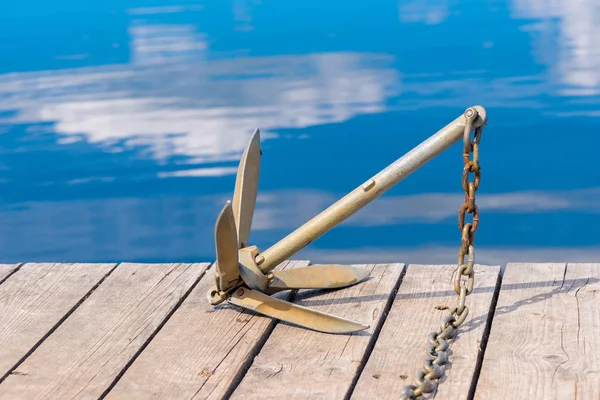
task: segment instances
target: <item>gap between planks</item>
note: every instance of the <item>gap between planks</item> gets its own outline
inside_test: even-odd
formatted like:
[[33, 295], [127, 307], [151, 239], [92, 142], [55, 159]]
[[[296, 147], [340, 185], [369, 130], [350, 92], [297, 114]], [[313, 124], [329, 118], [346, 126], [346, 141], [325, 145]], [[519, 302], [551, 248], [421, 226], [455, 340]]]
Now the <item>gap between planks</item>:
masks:
[[[224, 303], [217, 306], [211, 306], [205, 296], [214, 283], [214, 267], [192, 292], [110, 391], [106, 394], [105, 399], [146, 399], [150, 397], [176, 399], [206, 398], [219, 399], [226, 395], [230, 387], [238, 381], [261, 348], [277, 321]], [[291, 261], [282, 263], [277, 269], [293, 268], [308, 265], [308, 261]], [[289, 299], [291, 292], [281, 292], [274, 296], [283, 299]]]
[[[374, 331], [348, 335], [330, 335], [304, 329], [226, 305], [214, 307], [207, 304], [205, 296], [213, 281], [205, 278], [183, 303], [173, 316], [107, 395], [108, 399], [127, 399], [155, 397], [216, 399], [221, 398], [242, 398], [246, 396], [275, 397], [306, 397], [306, 391], [319, 398], [359, 398], [363, 376], [368, 376], [369, 363], [374, 358], [370, 350], [388, 351], [377, 338], [380, 328], [396, 331], [404, 327], [393, 325], [386, 317], [387, 311], [403, 314], [407, 311], [402, 302], [416, 295], [419, 302], [430, 301], [432, 286], [428, 283], [423, 287], [407, 285], [404, 281], [397, 296], [396, 292], [404, 268], [397, 268], [397, 275], [387, 282], [394, 282], [379, 295], [380, 312], [371, 312], [369, 316], [378, 322], [371, 326]], [[457, 360], [453, 360], [455, 380], [460, 379], [459, 366], [468, 378], [461, 380], [459, 391], [465, 397], [477, 372], [475, 366], [480, 355], [478, 347], [486, 330], [491, 299], [497, 291], [499, 267], [477, 267], [479, 281], [471, 298], [483, 310], [470, 327], [456, 339], [470, 342], [468, 355], [458, 352]], [[368, 281], [352, 287], [335, 291], [317, 291], [316, 297], [305, 291], [294, 297], [294, 301], [307, 306], [362, 321], [370, 307], [355, 301], [356, 293], [365, 290]], [[421, 274], [429, 275], [437, 271], [441, 273], [440, 290], [433, 297], [436, 305], [445, 295], [450, 305], [457, 301], [449, 278], [455, 266], [427, 266]], [[421, 365], [426, 343], [427, 326], [422, 326], [422, 331], [402, 332], [417, 344], [411, 349], [416, 355], [412, 361], [413, 367]], [[314, 383], [310, 388], [302, 387], [302, 371], [325, 378], [325, 383]], [[428, 318], [432, 318], [432, 328], [439, 324], [442, 314], [429, 312]], [[400, 382], [400, 388], [391, 388], [385, 393], [396, 397], [407, 382]], [[283, 354], [278, 343], [292, 343], [290, 352]], [[408, 273], [418, 274], [419, 266], [409, 266]], [[437, 393], [438, 398], [457, 398], [447, 392], [445, 396]], [[283, 367], [293, 364], [294, 370], [291, 374]], [[312, 356], [319, 357], [320, 369]], [[422, 277], [415, 276], [415, 281], [422, 281]], [[445, 381], [445, 388], [453, 384]], [[393, 349], [399, 346], [393, 341]], [[453, 374], [447, 371], [447, 379]], [[353, 392], [355, 384], [359, 390]], [[335, 348], [341, 352], [338, 357]], [[300, 263], [294, 266], [308, 265]]]
[[257, 398], [266, 399], [284, 398], [291, 399], [301, 398], [340, 399], [348, 397], [375, 342], [398, 287], [404, 270], [404, 264], [371, 264], [358, 266], [370, 270], [369, 279], [344, 289], [331, 291], [313, 290], [301, 291], [294, 299], [294, 303], [370, 325], [367, 330], [348, 334], [336, 335], [323, 333], [297, 327], [284, 322], [278, 324], [238, 387], [233, 392], [231, 399]]
[[115, 268], [117, 264], [67, 264], [45, 263], [27, 263], [14, 270], [0, 286], [0, 361], [0, 384], [22, 363], [69, 317]]
[[[428, 333], [438, 329], [449, 308], [456, 304], [457, 298], [452, 282], [453, 273], [456, 269], [456, 265], [420, 265], [410, 264], [408, 268], [396, 297], [374, 348], [352, 394], [352, 399], [397, 399], [401, 394], [403, 387], [414, 382], [416, 372], [422, 368], [428, 344], [427, 337]], [[481, 356], [494, 299], [498, 291], [500, 267], [475, 265], [475, 284], [473, 292], [467, 299], [467, 306], [470, 310], [467, 320], [459, 329], [456, 337], [450, 341], [449, 362], [444, 368], [445, 374], [436, 390], [424, 398], [449, 399], [462, 399], [467, 398], [478, 372], [477, 364]]]
[[510, 263], [506, 268], [480, 376], [475, 393], [474, 399], [532, 398], [557, 399], [600, 399], [600, 295], [600, 264], [528, 263]]
[[207, 267], [181, 298], [173, 308], [146, 341], [116, 376], [108, 387], [104, 391], [98, 399], [104, 399], [108, 393], [116, 384], [127, 370], [144, 350], [169, 320], [187, 298], [200, 281], [206, 274], [209, 269], [214, 264], [201, 263]]
[[4, 282], [13, 274], [18, 271], [18, 270], [23, 264], [24, 263], [20, 263], [18, 264], [0, 264], [0, 285]]
[[[215, 314], [227, 314], [227, 318], [224, 318], [225, 321], [229, 321], [229, 327], [236, 326], [236, 324], [243, 323], [245, 327], [241, 327], [244, 332], [238, 331], [233, 337], [235, 340], [235, 345], [227, 350], [226, 356], [219, 361], [216, 369], [212, 372], [208, 367], [193, 371], [201, 378], [202, 384], [196, 386], [196, 391], [192, 395], [198, 398], [206, 398], [235, 397], [233, 398], [243, 397], [243, 392], [251, 382], [258, 371], [259, 375], [265, 372], [260, 369], [265, 367], [264, 361], [264, 356], [267, 356], [273, 352], [271, 342], [275, 342], [276, 338], [280, 337], [286, 341], [291, 342], [299, 342], [290, 339], [299, 333], [301, 338], [307, 332], [314, 334], [317, 332], [304, 330], [303, 328], [299, 328], [283, 323], [279, 323], [268, 318], [254, 315], [255, 314], [245, 311], [240, 313], [239, 309], [230, 307], [231, 306], [218, 307], [214, 311], [212, 306], [208, 305], [205, 297], [205, 293], [212, 284], [213, 277], [209, 275], [202, 278], [203, 275], [199, 276], [195, 282], [189, 287], [187, 291], [171, 309], [153, 331], [145, 340], [133, 355], [130, 355], [127, 362], [119, 368], [117, 368], [118, 372], [113, 378], [107, 386], [101, 396], [107, 395], [108, 398], [118, 398], [119, 390], [121, 390], [121, 394], [124, 394], [123, 398], [135, 398], [135, 395], [139, 395], [143, 398], [147, 397], [143, 393], [143, 388], [138, 386], [139, 382], [137, 382], [127, 374], [132, 370], [139, 369], [138, 362], [146, 357], [146, 353], [152, 355], [153, 347], [155, 341], [160, 341], [162, 336], [163, 343], [174, 345], [174, 341], [175, 340], [181, 340], [181, 335], [186, 333], [182, 331], [190, 330], [192, 325], [197, 322], [192, 321], [193, 317], [198, 318], [198, 310], [203, 308], [204, 312], [200, 314], [201, 318], [205, 318], [205, 313], [213, 316], [207, 319], [214, 318]], [[490, 327], [490, 322], [494, 322], [491, 326], [492, 331], [489, 336], [493, 339], [497, 339], [495, 332], [502, 328], [497, 326], [498, 324], [507, 323], [505, 319], [497, 319], [492, 312], [497, 308], [499, 310], [498, 315], [502, 316], [507, 313], [502, 311], [505, 310], [505, 304], [499, 301], [498, 293], [499, 291], [501, 299], [503, 295], [508, 297], [508, 294], [503, 294], [503, 290], [505, 289], [515, 290], [512, 287], [510, 281], [506, 282], [502, 282], [502, 289], [499, 285], [501, 277], [499, 271], [495, 272], [493, 271], [499, 267], [485, 267], [484, 270], [491, 270], [492, 274], [496, 272], [496, 284], [489, 284], [485, 290], [483, 290], [484, 286], [478, 286], [478, 282], [482, 285], [488, 282], [485, 277], [482, 281], [482, 270], [476, 269], [476, 285], [474, 293], [467, 299], [467, 304], [469, 307], [473, 307], [467, 321], [459, 330], [459, 334], [452, 346], [452, 350], [456, 352], [456, 355], [452, 354], [450, 356], [451, 368], [446, 370], [446, 376], [442, 381], [437, 391], [432, 396], [439, 399], [446, 398], [473, 398], [473, 396], [484, 396], [474, 398], [503, 398], [506, 394], [505, 386], [503, 385], [496, 387], [495, 391], [491, 389], [484, 389], [488, 388], [487, 375], [490, 372], [485, 369], [490, 367], [489, 366], [491, 362], [487, 353], [484, 357], [484, 351], [486, 351], [486, 342]], [[373, 379], [377, 380], [379, 385], [383, 380], [381, 374], [376, 373], [371, 375], [369, 379], [369, 374], [373, 371], [372, 367], [377, 364], [378, 354], [385, 350], [386, 362], [389, 362], [390, 355], [394, 356], [394, 351], [398, 351], [397, 348], [402, 348], [407, 341], [411, 341], [412, 336], [416, 337], [415, 344], [412, 349], [417, 356], [413, 358], [410, 354], [411, 349], [403, 354], [403, 358], [410, 364], [412, 359], [415, 369], [399, 376], [402, 377], [406, 376], [409, 381], [400, 382], [400, 384], [394, 383], [394, 387], [403, 387], [406, 383], [410, 383], [414, 377], [414, 372], [422, 363], [427, 343], [426, 336], [429, 331], [436, 328], [436, 323], [438, 326], [440, 317], [435, 317], [435, 313], [432, 314], [434, 318], [429, 317], [434, 322], [431, 325], [429, 330], [428, 328], [419, 326], [418, 318], [424, 318], [427, 320], [427, 316], [419, 315], [418, 312], [411, 311], [410, 307], [406, 307], [406, 301], [413, 299], [415, 299], [415, 295], [425, 297], [419, 301], [430, 301], [431, 299], [426, 294], [432, 292], [435, 287], [435, 283], [429, 285], [425, 284], [423, 288], [416, 286], [410, 289], [412, 273], [421, 267], [427, 267], [431, 269], [426, 271], [428, 274], [432, 272], [431, 268], [434, 268], [436, 272], [444, 266], [424, 266], [410, 265], [407, 269], [403, 269], [403, 271], [407, 271], [403, 281], [398, 275], [397, 284], [401, 286], [396, 296], [394, 288], [389, 292], [393, 295], [388, 300], [389, 306], [383, 307], [390, 310], [386, 318], [385, 312], [384, 312], [372, 333], [372, 337], [364, 347], [359, 351], [357, 353], [362, 355], [362, 357], [357, 357], [352, 358], [352, 362], [358, 365], [353, 365], [354, 372], [346, 375], [344, 378], [344, 384], [337, 386], [347, 388], [346, 395], [342, 396], [337, 395], [330, 398], [340, 398], [344, 397], [357, 398], [363, 398], [361, 397], [364, 392], [363, 386], [365, 382]], [[31, 347], [27, 353], [19, 360], [9, 372], [13, 370], [17, 367], [24, 361], [30, 361], [26, 358], [31, 355], [35, 349], [41, 345], [45, 345], [44, 340], [50, 336], [50, 333], [57, 331], [65, 321], [69, 322], [72, 318], [72, 316], [89, 296], [95, 292], [99, 286], [113, 271], [115, 267], [114, 265], [108, 264], [112, 266], [99, 281], [82, 296], [81, 296], [71, 308], [61, 314], [60, 312], [55, 312], [56, 323], [36, 342]], [[326, 301], [335, 301], [337, 299], [343, 299], [349, 294], [345, 291], [356, 289], [365, 283], [360, 284], [349, 288], [336, 291], [323, 293], [313, 297], [308, 297], [306, 292], [302, 292], [293, 300], [318, 309], [323, 305], [327, 309]], [[462, 341], [470, 342], [472, 338], [466, 340], [465, 336], [469, 337], [475, 335], [481, 343], [481, 351], [476, 352], [475, 362], [469, 365], [476, 365], [469, 376], [468, 366], [467, 372], [459, 372], [464, 368], [461, 364], [469, 364], [464, 361], [465, 355], [457, 346], [456, 344]], [[17, 267], [11, 271], [4, 275], [4, 283], [0, 287], [0, 308], [2, 305], [2, 290], [6, 290], [6, 287], [15, 287], [14, 279], [21, 279], [25, 276], [20, 273], [24, 270], [28, 272], [28, 265], [35, 265], [33, 264], [26, 264], [21, 267]], [[452, 288], [450, 280], [445, 277], [443, 279], [436, 281], [441, 284], [439, 292], [443, 292], [441, 297], [438, 292], [434, 297], [437, 301], [441, 299], [445, 296], [452, 305], [455, 301], [455, 295], [453, 290], [447, 290]], [[481, 295], [485, 293], [489, 294], [491, 288], [496, 288], [491, 290], [492, 294], [489, 301], [491, 312], [488, 312], [486, 316], [484, 312], [478, 313], [479, 308], [479, 304], [485, 304], [485, 301], [481, 302], [479, 297], [476, 295]], [[198, 341], [201, 337], [196, 336], [196, 341], [185, 342], [185, 349], [188, 353], [196, 351], [201, 351], [205, 350]], [[386, 336], [390, 334], [390, 330], [399, 330], [402, 335], [402, 340], [396, 338], [391, 344], [389, 349], [385, 347]], [[183, 324], [177, 327], [179, 330], [179, 337], [173, 338], [174, 340], [164, 342], [165, 336], [168, 335], [169, 330], [173, 333], [173, 328], [172, 324], [179, 318], [179, 323]], [[488, 351], [492, 350], [490, 354], [504, 357], [504, 353], [497, 354], [498, 348], [497, 350], [498, 344], [492, 340], [488, 345]], [[589, 276], [586, 283], [578, 287], [575, 294], [579, 293], [583, 287], [587, 285], [587, 289], [582, 292], [585, 294], [590, 290], [594, 290], [594, 294], [597, 289], [594, 289], [589, 282]], [[224, 336], [225, 332], [217, 332], [211, 336], [214, 341], [222, 341], [227, 339]], [[160, 380], [168, 379], [180, 380], [183, 376], [173, 376], [169, 377], [161, 376], [162, 372], [160, 372], [158, 376], [154, 376], [154, 378]], [[307, 262], [291, 262], [283, 265], [283, 268], [307, 265]], [[300, 362], [306, 359], [309, 355], [303, 352], [296, 354], [296, 358], [291, 358]], [[463, 374], [470, 379], [464, 379], [455, 385], [452, 380], [452, 376], [462, 376]], [[393, 395], [393, 397], [397, 397], [398, 393], [394, 388], [388, 388], [385, 392], [383, 398], [387, 395]], [[21, 288], [20, 290], [28, 290], [31, 292], [30, 282], [26, 281], [20, 282]], [[180, 392], [169, 392], [175, 398], [180, 398], [177, 394], [181, 394], [181, 398], [189, 398], [191, 396], [184, 395], [185, 389]], [[594, 264], [568, 264], [573, 266], [573, 268], [581, 268], [581, 266], [589, 266], [586, 268], [598, 268], [597, 265], [593, 267]], [[126, 385], [128, 382], [133, 393], [128, 393], [125, 389], [124, 393], [120, 388], [120, 385]], [[563, 272], [563, 287], [564, 285], [564, 280], [569, 278], [566, 275], [569, 269], [565, 264], [565, 268]], [[161, 357], [157, 357], [156, 360], [169, 363], [177, 362], [177, 360], [165, 360]], [[45, 275], [41, 280], [42, 284], [49, 279], [55, 279], [57, 278], [51, 275], [47, 277]], [[472, 346], [470, 346], [467, 357], [470, 361], [473, 357]], [[278, 379], [285, 375], [283, 370], [273, 375]], [[187, 307], [187, 316], [183, 314], [185, 318], [179, 317], [177, 316]], [[154, 348], [155, 356], [166, 356], [162, 353], [164, 349], [156, 353], [157, 348]], [[260, 388], [256, 388], [256, 385], [251, 385], [253, 387], [249, 394], [254, 395], [256, 390], [260, 390]], [[532, 284], [528, 290], [537, 289], [539, 291], [539, 285]], [[588, 384], [588, 389], [597, 393], [599, 389], [597, 386], [591, 388]], [[228, 368], [222, 364], [226, 364], [233, 361], [234, 366], [228, 369]], [[594, 369], [593, 368], [587, 373], [598, 374], [598, 368]], [[567, 369], [570, 365], [566, 363], [567, 367], [560, 365], [556, 368], [564, 368], [567, 372], [570, 370]], [[520, 306], [526, 309], [531, 305], [527, 303], [524, 303]], [[287, 330], [293, 334], [289, 335], [278, 333]], [[162, 369], [165, 365], [154, 365], [155, 369]], [[184, 370], [174, 372], [184, 373], [183, 374], [184, 381], [187, 372]], [[589, 341], [588, 345], [592, 346], [597, 345], [597, 342]], [[329, 335], [317, 333], [318, 335], [333, 336], [339, 338], [342, 336], [336, 335]], [[40, 266], [47, 265], [51, 266], [54, 265], [56, 269], [57, 264], [37, 264]], [[580, 396], [586, 387], [584, 385], [583, 389], [574, 389], [579, 391]], [[599, 361], [591, 359], [592, 365], [596, 365]], [[591, 318], [595, 318], [593, 308], [591, 308]], [[411, 323], [414, 323], [415, 329], [408, 329]], [[335, 348], [336, 343], [334, 340], [330, 347]], [[341, 394], [343, 390], [333, 391], [337, 394]], [[281, 391], [276, 392], [278, 398], [281, 396]], [[455, 269], [455, 266], [447, 266], [444, 268], [450, 268]], [[415, 315], [420, 316], [417, 318], [411, 318], [411, 315]], [[400, 318], [400, 320], [397, 319], [399, 314], [405, 316]], [[536, 296], [546, 296], [546, 294], [542, 293]], [[15, 308], [15, 303], [11, 303], [9, 305]], [[507, 267], [510, 277], [510, 273], [514, 273]], [[2, 344], [2, 335], [0, 335], [0, 344]], [[3, 385], [0, 385], [0, 392], [2, 392]], [[2, 282], [2, 276], [0, 271], [0, 282]], [[0, 321], [2, 321], [2, 314], [0, 311]], [[496, 300], [499, 302], [497, 307], [495, 307]], [[422, 328], [422, 332], [418, 332], [418, 328]], [[451, 389], [458, 386], [459, 390]], [[268, 392], [266, 395], [262, 398], [268, 398]], [[286, 395], [286, 397], [295, 397], [292, 395]], [[196, 348], [194, 349], [193, 343], [196, 343]], [[352, 376], [352, 379], [348, 380], [348, 376]], [[26, 376], [28, 375], [17, 375], [19, 377]], [[338, 313], [335, 309], [331, 312]], [[354, 318], [361, 321], [360, 317]], [[536, 264], [539, 266], [548, 264]], [[596, 307], [596, 311], [600, 309], [600, 307]], [[195, 314], [192, 313], [192, 309], [195, 310]], [[349, 315], [355, 315], [351, 311]], [[513, 314], [510, 318], [516, 318]], [[186, 354], [180, 354], [181, 358]], [[452, 393], [458, 393], [453, 397]], [[509, 265], [512, 269], [514, 267], [510, 264]], [[172, 345], [169, 351], [173, 350]], [[30, 277], [30, 281], [35, 280]], [[70, 280], [75, 280], [72, 276]], [[473, 329], [473, 324], [477, 326]], [[257, 337], [256, 333], [261, 333]], [[567, 357], [571, 357], [570, 352]], [[374, 375], [379, 375], [376, 379]], [[285, 295], [290, 296], [289, 292]], [[302, 339], [299, 343], [303, 344]], [[590, 379], [586, 380], [589, 384]], [[572, 270], [571, 273], [577, 273]], [[152, 357], [151, 359], [145, 361], [152, 361]], [[225, 373], [220, 376], [219, 373]], [[597, 276], [595, 279], [600, 280]], [[71, 264], [75, 266], [79, 264]], [[518, 276], [522, 276], [521, 272]], [[483, 274], [484, 278], [487, 274]], [[566, 293], [570, 292], [570, 288]], [[323, 299], [327, 300], [323, 303]], [[242, 320], [238, 319], [242, 316]], [[186, 322], [190, 324], [186, 326]], [[42, 330], [38, 329], [38, 333]], [[4, 346], [0, 346], [1, 350]], [[181, 351], [185, 350], [181, 347]], [[170, 354], [166, 354], [167, 358]], [[359, 362], [355, 359], [359, 358]], [[515, 378], [515, 382], [519, 381]], [[365, 394], [364, 398], [368, 398]], [[595, 352], [598, 352], [597, 347]], [[465, 384], [470, 381], [470, 384]], [[104, 283], [101, 287], [106, 285]], [[192, 346], [190, 349], [190, 342]], [[536, 294], [532, 297], [535, 298]], [[40, 282], [36, 282], [38, 285]], [[381, 333], [379, 331], [381, 327]], [[273, 377], [269, 377], [271, 380]], [[514, 276], [512, 279], [515, 280]], [[348, 340], [347, 336], [345, 339]], [[548, 284], [547, 286], [552, 286]], [[202, 307], [199, 303], [203, 305]], [[70, 315], [71, 317], [67, 319]], [[476, 334], [472, 332], [477, 332]], [[592, 335], [591, 337], [596, 337]]]
[[80, 397], [99, 397], [105, 391], [160, 328], [182, 299], [203, 276], [209, 264], [141, 264], [121, 263], [107, 279], [64, 321], [0, 386], [0, 398], [25, 398], [42, 397], [46, 399]]

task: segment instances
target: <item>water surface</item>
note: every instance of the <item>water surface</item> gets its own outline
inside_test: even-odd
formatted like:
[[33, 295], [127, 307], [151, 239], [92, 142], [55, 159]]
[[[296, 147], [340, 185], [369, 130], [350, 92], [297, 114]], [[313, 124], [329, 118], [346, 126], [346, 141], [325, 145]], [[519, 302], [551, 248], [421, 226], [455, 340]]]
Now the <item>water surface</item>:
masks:
[[[214, 260], [213, 222], [225, 201], [231, 199], [238, 160], [254, 128], [261, 128], [263, 152], [259, 195], [251, 241], [263, 250], [364, 182], [476, 103], [486, 107], [489, 118], [481, 143], [482, 183], [477, 193], [482, 223], [476, 234], [477, 262], [502, 264], [513, 261], [600, 261], [600, 136], [600, 5], [591, 0], [573, 3], [541, 0], [471, 1], [311, 1], [177, 1], [110, 0], [92, 5], [70, 0], [37, 2], [3, 2], [0, 6], [0, 248], [2, 262], [37, 261], [132, 261], [153, 262], [210, 261]], [[320, 262], [382, 262], [455, 263], [460, 239], [456, 216], [462, 201], [462, 150], [459, 142], [294, 257]]]

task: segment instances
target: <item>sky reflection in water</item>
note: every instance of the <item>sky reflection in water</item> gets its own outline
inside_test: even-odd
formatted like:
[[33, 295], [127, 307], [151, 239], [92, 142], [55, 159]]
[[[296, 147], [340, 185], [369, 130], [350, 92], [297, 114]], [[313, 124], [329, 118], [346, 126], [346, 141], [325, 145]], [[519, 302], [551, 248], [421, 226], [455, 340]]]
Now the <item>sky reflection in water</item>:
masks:
[[[414, 1], [364, 3], [331, 1], [326, 8], [316, 2], [167, 2], [126, 0], [91, 7], [72, 1], [5, 6], [0, 14], [0, 219], [0, 248], [3, 262], [32, 261], [211, 261], [214, 257], [213, 226], [218, 211], [232, 194], [237, 163], [252, 131], [259, 126], [264, 137], [260, 189], [251, 240], [263, 250], [457, 117], [467, 107], [479, 103], [488, 109], [489, 120], [481, 144], [482, 181], [477, 197], [482, 219], [476, 238], [477, 262], [502, 264], [509, 261], [600, 261], [600, 163], [597, 156], [600, 104], [600, 6], [591, 0], [573, 3], [524, 0], [486, 2]], [[457, 144], [292, 258], [344, 263], [377, 262], [455, 263], [460, 238], [455, 219], [462, 200], [460, 181], [462, 168], [461, 147]]]

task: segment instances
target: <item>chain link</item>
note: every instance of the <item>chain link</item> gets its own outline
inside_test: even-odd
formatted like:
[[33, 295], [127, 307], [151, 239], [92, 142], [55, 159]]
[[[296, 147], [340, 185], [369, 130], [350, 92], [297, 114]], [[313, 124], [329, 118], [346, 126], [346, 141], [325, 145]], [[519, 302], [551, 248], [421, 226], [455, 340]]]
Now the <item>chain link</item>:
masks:
[[[479, 210], [475, 203], [475, 193], [479, 187], [481, 175], [479, 161], [479, 144], [484, 126], [477, 127], [472, 140], [473, 124], [479, 114], [474, 108], [468, 108], [464, 114], [466, 121], [463, 137], [463, 155], [464, 165], [462, 179], [462, 186], [465, 193], [465, 200], [459, 211], [458, 226], [461, 233], [461, 244], [458, 257], [458, 264], [453, 281], [454, 289], [458, 297], [456, 306], [450, 310], [443, 320], [438, 330], [429, 333], [428, 338], [429, 344], [422, 370], [417, 372], [415, 383], [404, 387], [400, 400], [419, 399], [424, 394], [433, 392], [436, 388], [440, 378], [444, 375], [444, 366], [449, 361], [447, 351], [449, 345], [448, 340], [454, 337], [458, 329], [465, 321], [469, 312], [466, 302], [466, 297], [472, 293], [474, 284], [474, 234], [479, 224]], [[472, 222], [465, 222], [466, 214], [472, 214]], [[468, 179], [472, 177], [472, 182]]]

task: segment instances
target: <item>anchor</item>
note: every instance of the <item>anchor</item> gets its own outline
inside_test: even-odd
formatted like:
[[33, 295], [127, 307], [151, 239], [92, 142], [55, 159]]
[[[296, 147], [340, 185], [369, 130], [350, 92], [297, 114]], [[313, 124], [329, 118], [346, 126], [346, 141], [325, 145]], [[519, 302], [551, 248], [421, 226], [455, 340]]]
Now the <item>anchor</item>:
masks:
[[272, 246], [261, 252], [257, 246], [249, 245], [249, 239], [258, 190], [261, 152], [260, 145], [260, 130], [256, 129], [242, 155], [237, 172], [233, 200], [227, 201], [217, 218], [214, 231], [216, 252], [215, 271], [215, 283], [207, 295], [209, 302], [215, 306], [225, 301], [236, 306], [273, 318], [306, 328], [326, 333], [349, 333], [369, 329], [367, 325], [291, 303], [271, 296], [279, 291], [301, 289], [337, 289], [357, 284], [367, 277], [368, 271], [356, 267], [332, 264], [314, 265], [286, 270], [273, 270], [280, 264], [375, 199], [463, 137], [466, 145], [471, 130], [479, 129], [488, 122], [486, 112], [482, 106], [473, 106], [429, 138]]

